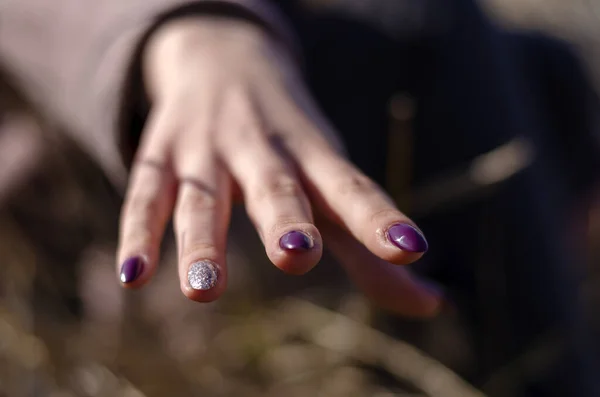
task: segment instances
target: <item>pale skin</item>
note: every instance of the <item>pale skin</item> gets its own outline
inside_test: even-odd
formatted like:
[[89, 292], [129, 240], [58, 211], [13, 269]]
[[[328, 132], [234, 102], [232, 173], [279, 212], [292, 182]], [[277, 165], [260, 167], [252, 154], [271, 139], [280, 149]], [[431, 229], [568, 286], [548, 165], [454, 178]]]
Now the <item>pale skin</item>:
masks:
[[[238, 199], [242, 200], [272, 263], [286, 273], [298, 275], [306, 273], [318, 263], [324, 246], [334, 254], [358, 288], [369, 298], [385, 309], [407, 316], [428, 317], [438, 314], [441, 304], [441, 295], [410, 274], [405, 265], [418, 260], [423, 254], [400, 249], [386, 238], [386, 231], [394, 224], [413, 224], [409, 218], [397, 209], [386, 193], [346, 159], [339, 136], [319, 110], [308, 93], [289, 50], [257, 27], [240, 21], [224, 19], [191, 18], [175, 20], [161, 27], [151, 38], [145, 50], [143, 62], [145, 84], [153, 105], [136, 155], [121, 216], [118, 265], [133, 255], [142, 255], [147, 262], [138, 278], [124, 287], [139, 288], [150, 280], [157, 267], [161, 240], [167, 223], [172, 217], [179, 251], [178, 268], [182, 292], [190, 299], [203, 302], [215, 301], [225, 290], [227, 281], [226, 240], [232, 203]], [[217, 284], [209, 290], [192, 289], [186, 274], [192, 262], [207, 259], [217, 264], [219, 273]], [[278, 241], [289, 231], [298, 231], [309, 237], [313, 247], [302, 252], [283, 250]]]

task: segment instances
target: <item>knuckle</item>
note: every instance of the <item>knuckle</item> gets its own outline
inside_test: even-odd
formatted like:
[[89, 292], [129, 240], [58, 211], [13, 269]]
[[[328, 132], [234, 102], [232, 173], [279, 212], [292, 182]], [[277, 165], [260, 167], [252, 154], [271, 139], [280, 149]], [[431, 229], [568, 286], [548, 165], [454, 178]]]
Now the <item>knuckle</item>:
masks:
[[123, 243], [127, 245], [128, 247], [132, 246], [136, 247], [145, 247], [150, 245], [154, 240], [155, 236], [152, 232], [146, 225], [142, 225], [133, 223], [129, 229], [123, 232], [122, 239]]
[[254, 193], [254, 199], [257, 201], [264, 201], [265, 199], [269, 199], [283, 197], [289, 197], [298, 196], [303, 194], [303, 190], [298, 181], [290, 175], [286, 174], [275, 174], [262, 179], [262, 181], [256, 189]]
[[156, 195], [149, 192], [138, 191], [130, 196], [125, 203], [123, 212], [125, 217], [134, 217], [143, 219], [147, 219], [149, 214], [155, 215], [161, 213], [162, 202], [161, 198]]
[[344, 196], [355, 195], [370, 195], [378, 191], [377, 185], [368, 177], [362, 174], [358, 173], [354, 173], [341, 178], [337, 181], [337, 189], [338, 193]]
[[186, 195], [184, 199], [180, 203], [178, 212], [183, 213], [189, 213], [204, 212], [213, 210], [217, 207], [218, 201], [213, 193], [205, 190], [198, 189], [194, 189], [194, 192]]
[[193, 187], [189, 189], [186, 188], [177, 205], [174, 215], [174, 227], [178, 230], [192, 222], [197, 221], [205, 217], [198, 218], [198, 214], [208, 214], [217, 211], [218, 201], [213, 191], [199, 187]]
[[144, 195], [134, 195], [125, 203], [121, 221], [121, 229], [120, 233], [122, 241], [130, 245], [144, 245], [149, 244], [156, 238], [155, 233], [158, 225], [157, 216], [162, 216], [162, 205], [159, 199], [155, 197]]
[[224, 95], [226, 105], [223, 112], [223, 117], [220, 121], [223, 127], [233, 135], [241, 137], [249, 134], [252, 135], [260, 134], [262, 130], [262, 124], [258, 115], [252, 96], [248, 91], [247, 87], [241, 85], [228, 88]]

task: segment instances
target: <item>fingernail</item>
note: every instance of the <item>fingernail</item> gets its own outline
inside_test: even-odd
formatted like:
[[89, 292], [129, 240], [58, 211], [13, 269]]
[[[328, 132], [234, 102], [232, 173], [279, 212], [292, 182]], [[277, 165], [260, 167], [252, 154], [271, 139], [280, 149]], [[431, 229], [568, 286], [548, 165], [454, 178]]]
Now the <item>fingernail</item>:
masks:
[[396, 224], [389, 228], [387, 234], [389, 241], [404, 251], [416, 253], [425, 253], [428, 249], [428, 244], [423, 234], [414, 227], [408, 224]]
[[291, 231], [280, 238], [279, 244], [282, 249], [293, 251], [305, 251], [311, 249], [314, 245], [312, 239], [307, 235], [301, 232], [297, 231]]
[[145, 261], [143, 257], [139, 256], [137, 256], [126, 259], [121, 266], [120, 277], [121, 282], [125, 284], [130, 283], [136, 280], [141, 274], [143, 270]]
[[208, 290], [212, 288], [216, 285], [218, 277], [217, 265], [213, 262], [209, 260], [204, 260], [193, 263], [188, 270], [188, 280], [191, 287], [196, 290]]

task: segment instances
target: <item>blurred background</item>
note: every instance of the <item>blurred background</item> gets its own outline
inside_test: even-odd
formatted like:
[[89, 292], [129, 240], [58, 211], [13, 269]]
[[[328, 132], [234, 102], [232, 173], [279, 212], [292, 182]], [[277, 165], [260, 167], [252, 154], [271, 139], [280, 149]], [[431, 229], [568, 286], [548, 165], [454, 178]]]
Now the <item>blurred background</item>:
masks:
[[[37, 117], [5, 78], [0, 84], [0, 209], [0, 375], [0, 397], [41, 396], [57, 397], [182, 396], [371, 396], [375, 397], [510, 396], [525, 368], [533, 374], [556, 354], [553, 339], [543, 340], [520, 359], [497, 368], [475, 388], [468, 381], [477, 372], [476, 347], [459, 311], [450, 304], [434, 321], [422, 322], [397, 319], [377, 310], [350, 286], [335, 264], [326, 258], [318, 268], [302, 279], [285, 276], [268, 263], [260, 244], [240, 210], [236, 211], [230, 252], [230, 287], [219, 303], [200, 305], [187, 301], [180, 292], [176, 277], [174, 247], [168, 241], [161, 270], [148, 288], [133, 293], [120, 290], [113, 267], [120, 199], [99, 168], [54, 126]], [[600, 89], [600, 0], [487, 0], [486, 7], [503, 24], [546, 31], [574, 43]], [[588, 214], [587, 266], [581, 294], [588, 314], [600, 312], [600, 208]], [[393, 127], [401, 129], [407, 122], [407, 104], [399, 100], [389, 106]], [[589, 315], [596, 342], [600, 341], [600, 323], [597, 315]], [[424, 194], [419, 216], [427, 216], [429, 196]], [[254, 236], [242, 240], [237, 235]]]

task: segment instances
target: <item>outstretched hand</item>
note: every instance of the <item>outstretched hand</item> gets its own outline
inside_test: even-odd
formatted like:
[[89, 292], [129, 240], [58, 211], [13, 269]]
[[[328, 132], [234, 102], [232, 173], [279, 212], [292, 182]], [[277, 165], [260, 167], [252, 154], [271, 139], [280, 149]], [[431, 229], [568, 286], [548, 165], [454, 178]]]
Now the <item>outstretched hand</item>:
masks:
[[[118, 259], [121, 282], [127, 287], [140, 287], [152, 277], [157, 265], [161, 240], [168, 220], [173, 217], [179, 255], [178, 266], [182, 292], [191, 299], [204, 302], [215, 300], [224, 292], [227, 283], [226, 240], [232, 203], [238, 197], [242, 199], [273, 264], [288, 274], [303, 274], [318, 263], [325, 243], [339, 260], [351, 278], [365, 294], [386, 309], [412, 316], [430, 316], [436, 314], [440, 306], [440, 295], [410, 275], [404, 265], [419, 259], [427, 249], [427, 241], [408, 217], [398, 210], [386, 193], [345, 158], [342, 144], [337, 134], [313, 102], [289, 53], [259, 28], [243, 22], [224, 19], [191, 19], [174, 21], [162, 27], [151, 37], [144, 55], [144, 79], [153, 105], [134, 163], [121, 219]], [[315, 215], [319, 220], [319, 229], [315, 224]]]

